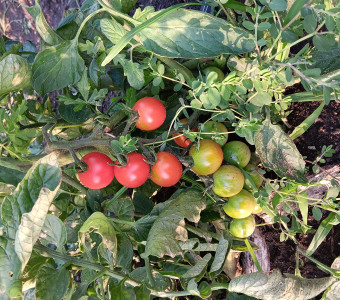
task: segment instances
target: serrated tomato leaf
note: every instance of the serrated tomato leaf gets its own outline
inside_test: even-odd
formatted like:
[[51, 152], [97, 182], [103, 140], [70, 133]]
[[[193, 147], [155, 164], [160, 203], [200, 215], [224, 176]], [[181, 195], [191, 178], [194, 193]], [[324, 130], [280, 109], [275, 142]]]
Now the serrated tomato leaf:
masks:
[[143, 258], [152, 255], [159, 257], [166, 255], [173, 257], [177, 255], [183, 255], [182, 250], [178, 242], [179, 241], [186, 241], [188, 238], [188, 234], [185, 228], [185, 219], [197, 223], [200, 218], [200, 213], [206, 206], [205, 198], [200, 191], [193, 189], [188, 189], [181, 193], [163, 210], [155, 221], [149, 233], [146, 245], [145, 253], [143, 253]]
[[289, 136], [283, 131], [279, 125], [273, 125], [268, 117], [263, 123], [263, 124], [255, 134], [255, 145], [258, 155], [265, 166], [272, 170], [281, 177], [285, 177], [306, 184], [307, 180], [304, 174], [305, 162], [297, 148]]

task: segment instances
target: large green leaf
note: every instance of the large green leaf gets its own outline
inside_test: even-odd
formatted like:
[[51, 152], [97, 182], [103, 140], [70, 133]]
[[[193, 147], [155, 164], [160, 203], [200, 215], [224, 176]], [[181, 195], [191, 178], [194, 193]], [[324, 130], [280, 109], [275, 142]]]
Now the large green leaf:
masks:
[[6, 295], [6, 291], [8, 291], [12, 284], [19, 278], [21, 266], [21, 263], [19, 259], [14, 250], [14, 242], [8, 240], [0, 236], [0, 299], [7, 299]]
[[40, 268], [37, 278], [36, 285], [36, 300], [58, 299], [62, 299], [64, 295], [65, 295], [67, 291], [70, 278], [69, 272], [66, 268], [62, 267], [56, 271], [55, 267], [50, 264], [46, 264]]
[[34, 245], [38, 239], [42, 228], [44, 224], [48, 211], [51, 204], [58, 191], [58, 187], [51, 191], [47, 187], [43, 187], [40, 191], [39, 195], [32, 209], [29, 213], [24, 213], [21, 218], [21, 222], [16, 233], [15, 244], [15, 250], [22, 264], [22, 268], [23, 270], [28, 261], [31, 255]]
[[58, 164], [58, 160], [56, 154], [52, 153], [36, 162], [26, 174], [11, 196], [6, 197], [1, 207], [1, 217], [7, 231], [7, 235], [11, 238], [14, 238], [20, 223], [22, 214], [26, 213], [31, 211], [34, 204], [37, 200], [42, 189], [48, 194], [47, 190], [52, 191], [56, 191], [60, 184], [61, 180], [61, 171]]
[[27, 60], [18, 55], [10, 54], [0, 61], [0, 97], [9, 93], [13, 91], [17, 91], [31, 86], [31, 67]]
[[57, 216], [50, 214], [49, 213], [46, 217], [43, 227], [41, 231], [40, 239], [41, 243], [47, 246], [49, 244], [54, 244], [59, 251], [62, 251], [63, 247], [67, 240], [67, 233], [66, 228], [64, 224]]
[[78, 233], [80, 245], [85, 245], [86, 234], [87, 236], [90, 232], [94, 232], [100, 234], [102, 238], [102, 242], [107, 249], [112, 252], [114, 259], [117, 255], [117, 240], [116, 233], [114, 228], [107, 217], [103, 213], [99, 212], [95, 212], [87, 219], [80, 229]]
[[303, 183], [308, 182], [304, 175], [305, 162], [295, 145], [289, 136], [283, 131], [279, 125], [273, 125], [268, 117], [263, 123], [263, 124], [255, 134], [255, 146], [258, 154], [265, 166], [272, 170], [281, 177], [286, 177]]
[[178, 195], [160, 214], [154, 223], [149, 233], [146, 245], [145, 253], [143, 253], [143, 258], [152, 255], [159, 257], [166, 255], [173, 257], [177, 255], [183, 255], [182, 250], [178, 242], [179, 241], [186, 241], [188, 238], [188, 234], [185, 228], [185, 223], [184, 219], [197, 223], [200, 218], [200, 213], [206, 206], [205, 198], [200, 191], [193, 189], [189, 189]]
[[33, 87], [39, 94], [43, 95], [53, 91], [61, 89], [69, 85], [77, 83], [81, 77], [85, 66], [83, 60], [78, 52], [77, 45], [77, 41], [74, 40], [70, 41], [65, 41], [58, 45], [45, 49], [37, 55], [32, 68], [32, 79]]
[[143, 44], [146, 49], [160, 55], [170, 57], [198, 58], [203, 57], [212, 57], [217, 56], [223, 53], [238, 54], [244, 53], [252, 51], [255, 45], [253, 36], [245, 30], [231, 25], [221, 18], [217, 18], [210, 14], [198, 11], [185, 9], [179, 9], [168, 14], [144, 29], [138, 34]]
[[53, 30], [48, 24], [44, 16], [38, 0], [35, 0], [35, 5], [30, 7], [26, 7], [27, 10], [35, 20], [35, 25], [36, 29], [40, 35], [41, 37], [47, 44], [54, 45], [58, 44], [64, 40], [55, 32]]
[[262, 272], [257, 272], [240, 276], [230, 281], [229, 286], [229, 291], [232, 292], [241, 293], [261, 299], [272, 300], [305, 300], [313, 298], [329, 287], [335, 280], [333, 277], [320, 278], [314, 279], [307, 279], [289, 274], [282, 275], [279, 270], [274, 270], [270, 275]]
[[114, 44], [116, 44], [126, 33], [126, 31], [123, 26], [114, 19], [111, 19], [105, 18], [100, 20], [100, 23], [101, 29], [105, 36]]

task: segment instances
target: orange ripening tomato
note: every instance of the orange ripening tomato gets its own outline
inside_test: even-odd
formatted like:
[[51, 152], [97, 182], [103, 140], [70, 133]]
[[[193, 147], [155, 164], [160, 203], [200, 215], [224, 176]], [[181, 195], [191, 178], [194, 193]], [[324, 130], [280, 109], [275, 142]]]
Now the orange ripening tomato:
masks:
[[[185, 136], [180, 133], [179, 133], [175, 132], [177, 133], [172, 134], [172, 138], [173, 137], [179, 136], [173, 140], [179, 146], [183, 148], [187, 148], [191, 143], [191, 140]], [[186, 118], [182, 119], [179, 121], [184, 124], [188, 122], [188, 119]], [[197, 132], [197, 127], [196, 127], [192, 129], [192, 131]]]

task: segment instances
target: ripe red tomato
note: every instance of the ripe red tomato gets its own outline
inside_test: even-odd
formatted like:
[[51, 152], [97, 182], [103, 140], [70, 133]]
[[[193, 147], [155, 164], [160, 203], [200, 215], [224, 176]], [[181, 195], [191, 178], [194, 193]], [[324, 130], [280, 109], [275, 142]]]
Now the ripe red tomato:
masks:
[[[187, 148], [190, 145], [191, 141], [190, 139], [185, 136], [180, 134], [181, 133], [175, 133], [171, 136], [173, 137], [180, 136], [176, 138], [175, 137], [174, 141], [177, 145], [183, 148]], [[182, 119], [179, 121], [184, 124], [188, 122], [188, 119], [186, 118]], [[197, 127], [196, 127], [191, 130], [195, 132], [197, 131]]]
[[151, 169], [151, 175], [150, 179], [155, 183], [160, 186], [165, 187], [169, 187], [175, 185], [180, 179], [182, 175], [182, 166], [179, 160], [175, 156], [170, 153], [166, 152], [158, 152], [157, 155], [157, 160], [155, 164]]
[[[114, 166], [116, 178], [119, 183], [126, 187], [131, 188], [135, 188], [140, 186], [144, 184], [148, 178], [150, 173], [150, 168], [149, 164], [145, 162], [145, 157], [138, 153], [135, 152], [127, 154], [128, 160], [127, 165], [123, 166]], [[115, 162], [118, 164], [118, 161]]]
[[137, 101], [133, 107], [133, 111], [134, 110], [138, 112], [139, 117], [136, 123], [136, 127], [142, 130], [147, 131], [151, 131], [156, 129], [160, 127], [164, 123], [166, 116], [166, 110], [164, 106], [161, 101], [153, 97], [144, 97]]
[[247, 217], [240, 219], [235, 219], [231, 222], [229, 230], [232, 235], [239, 238], [245, 238], [249, 236], [254, 232], [255, 228], [255, 222], [254, 217], [251, 215]]
[[88, 167], [86, 171], [81, 173], [77, 174], [80, 182], [86, 187], [92, 189], [99, 189], [103, 188], [107, 186], [111, 183], [114, 178], [115, 173], [113, 163], [111, 159], [106, 155], [102, 153], [98, 152], [92, 152], [87, 154], [83, 157], [83, 161], [87, 164]]
[[189, 155], [193, 158], [194, 162], [194, 166], [192, 168], [193, 171], [200, 175], [207, 175], [212, 174], [221, 166], [223, 159], [223, 153], [221, 147], [215, 142], [211, 140], [204, 140], [204, 139], [200, 141], [199, 148], [195, 145], [192, 146], [189, 151]]

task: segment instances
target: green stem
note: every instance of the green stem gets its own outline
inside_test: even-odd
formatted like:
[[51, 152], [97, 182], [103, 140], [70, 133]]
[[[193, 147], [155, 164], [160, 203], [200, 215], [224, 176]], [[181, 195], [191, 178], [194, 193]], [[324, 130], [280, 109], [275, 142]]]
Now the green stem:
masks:
[[152, 270], [150, 264], [149, 258], [148, 257], [144, 259], [145, 261], [145, 267], [147, 275], [151, 288], [155, 289], [154, 288], [156, 287], [156, 283], [154, 278], [152, 274]]
[[263, 272], [263, 271], [258, 261], [253, 249], [250, 244], [247, 238], [244, 241], [253, 260], [257, 269], [259, 272]]
[[87, 192], [86, 188], [78, 182], [73, 179], [73, 178], [69, 176], [65, 173], [63, 171], [62, 176], [62, 181], [75, 188], [81, 192], [81, 193], [86, 194]]
[[122, 195], [126, 192], [128, 188], [124, 186], [114, 195], [114, 197], [106, 202], [104, 202], [106, 207], [108, 207], [114, 202]]
[[71, 41], [74, 41], [77, 45], [79, 37], [81, 32], [85, 25], [90, 19], [96, 15], [101, 12], [103, 12], [107, 9], [104, 8], [102, 8], [100, 9], [96, 11], [95, 11], [86, 17], [82, 22], [77, 32], [75, 38]]

